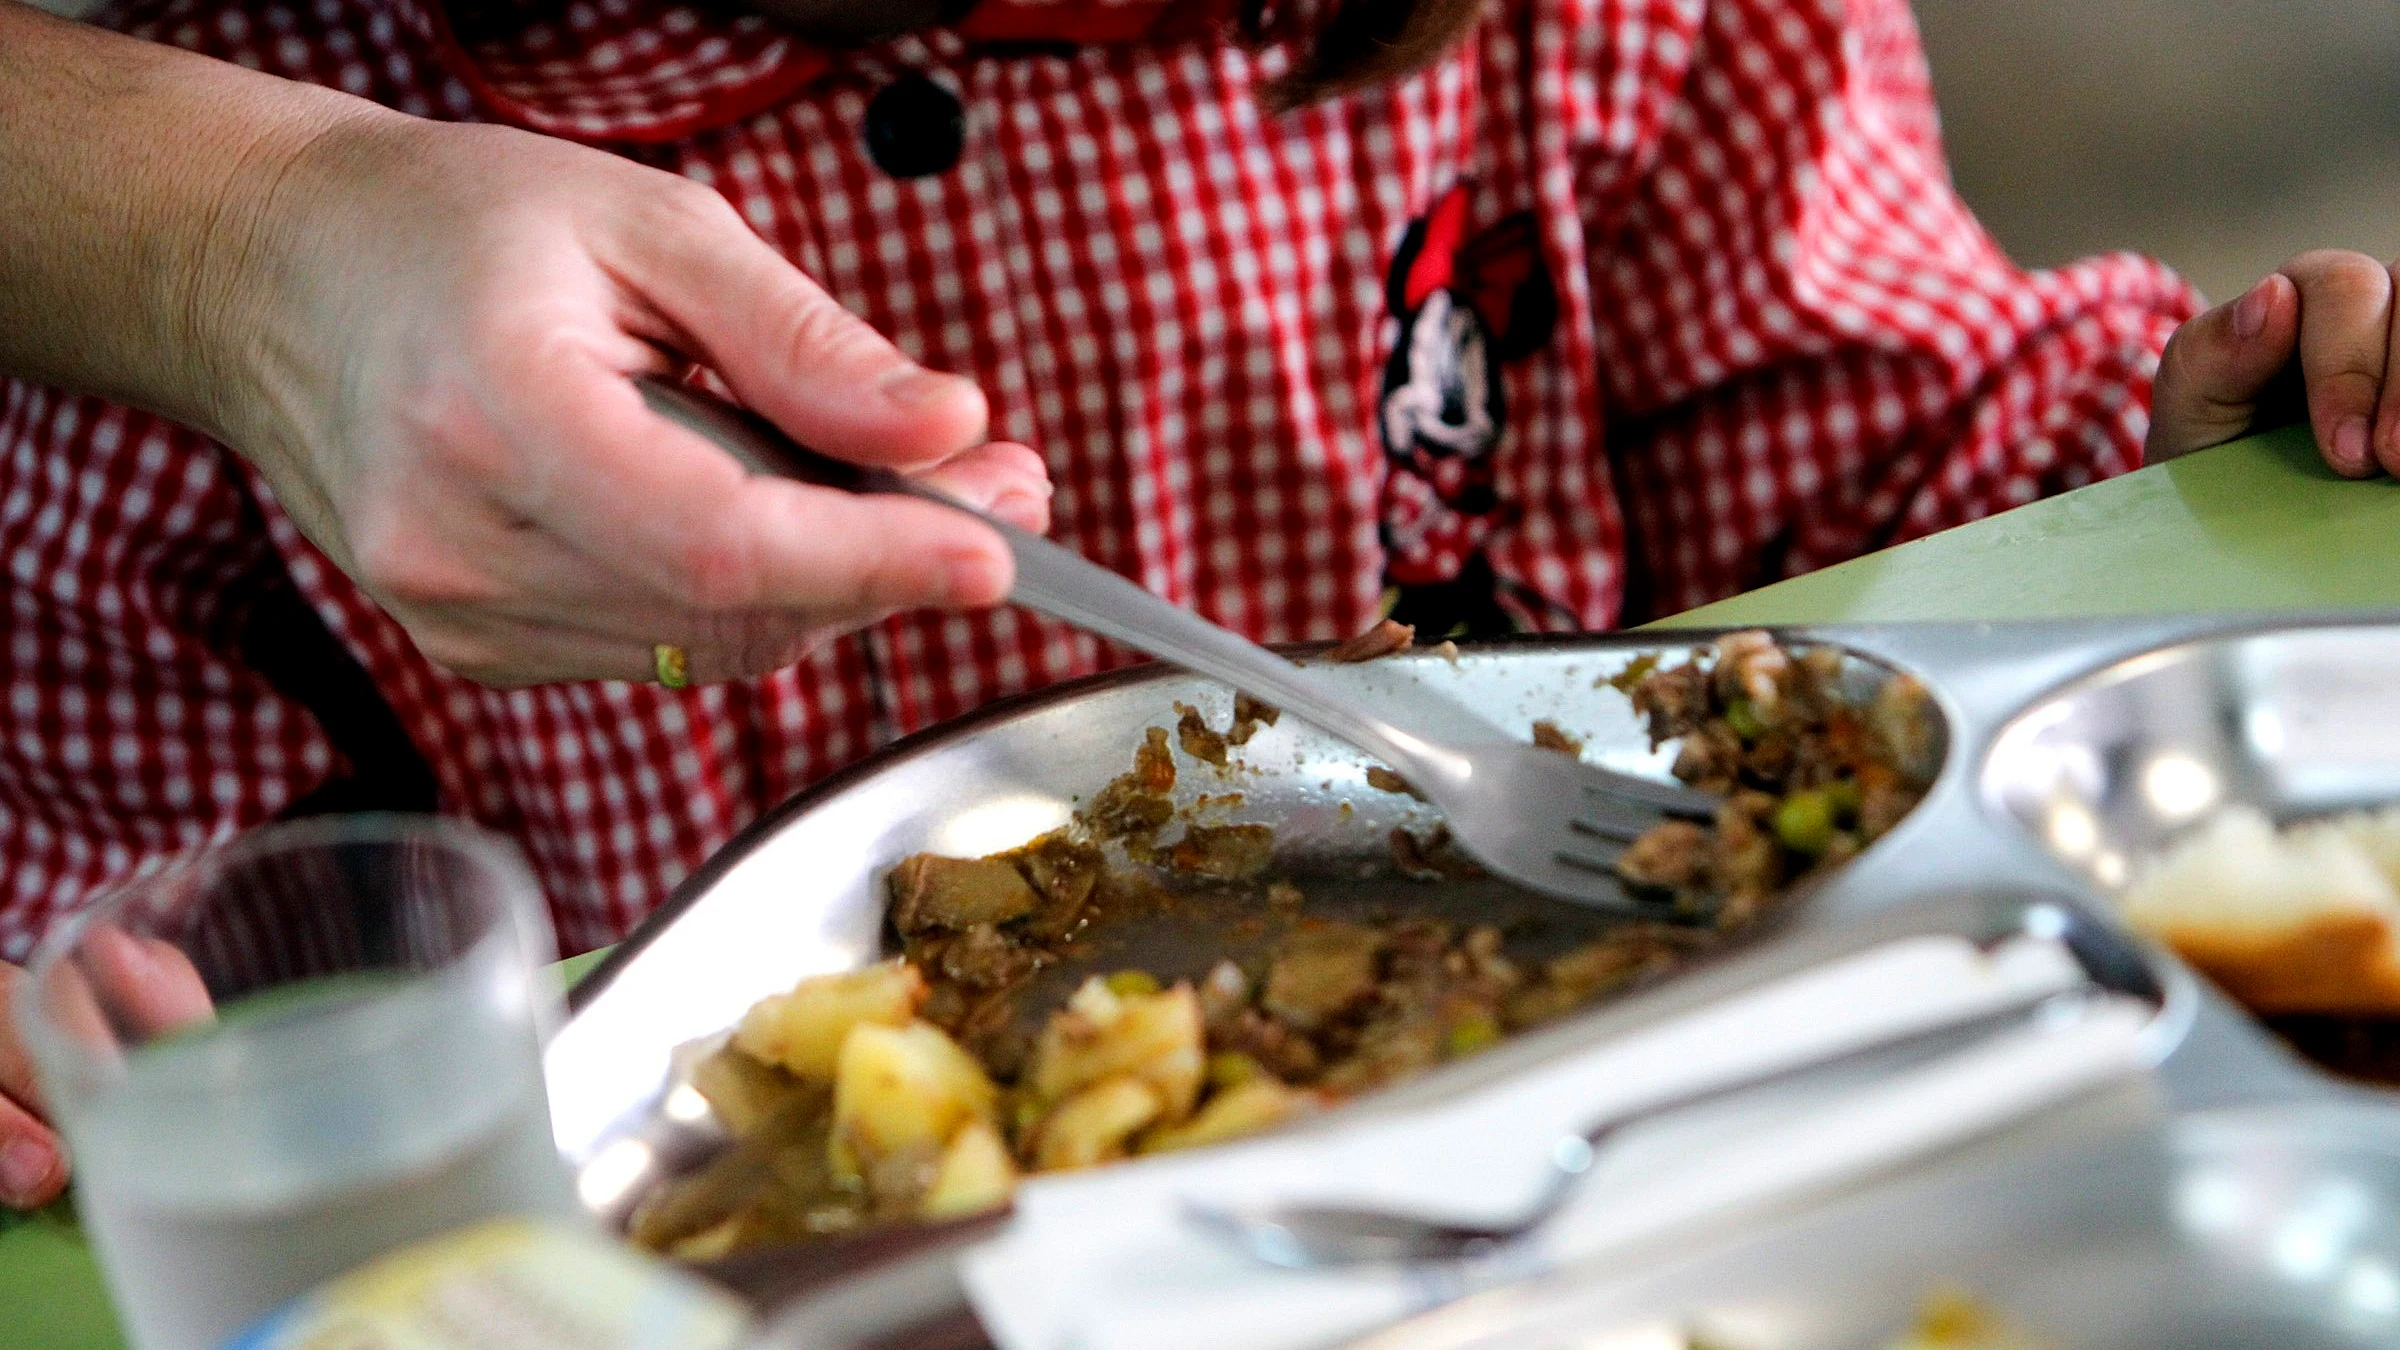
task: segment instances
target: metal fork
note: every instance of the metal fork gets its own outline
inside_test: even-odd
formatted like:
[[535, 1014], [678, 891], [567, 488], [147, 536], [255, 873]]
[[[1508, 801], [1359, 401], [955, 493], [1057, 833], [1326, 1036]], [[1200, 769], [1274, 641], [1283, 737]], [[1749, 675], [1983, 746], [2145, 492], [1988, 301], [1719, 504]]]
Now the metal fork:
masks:
[[973, 514], [1002, 534], [1017, 569], [1011, 600], [1266, 700], [1384, 761], [1441, 810], [1455, 840], [1487, 870], [1530, 889], [1601, 908], [1656, 912], [1656, 906], [1630, 898], [1612, 867], [1628, 843], [1667, 817], [1709, 819], [1719, 802], [1692, 789], [1608, 770], [1515, 739], [1464, 707], [1420, 687], [1371, 693], [1338, 684], [1155, 596], [1137, 584], [1056, 544], [998, 520], [892, 472], [853, 465], [802, 448], [764, 419], [689, 388], [645, 377], [636, 381], [650, 408], [726, 450], [752, 471], [854, 492], [915, 496]]

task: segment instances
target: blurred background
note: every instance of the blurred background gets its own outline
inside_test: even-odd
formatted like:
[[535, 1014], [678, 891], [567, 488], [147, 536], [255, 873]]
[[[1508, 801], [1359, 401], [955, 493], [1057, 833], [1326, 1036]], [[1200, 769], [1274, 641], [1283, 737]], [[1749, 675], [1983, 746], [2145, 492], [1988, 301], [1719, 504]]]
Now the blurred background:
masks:
[[[2163, 258], [2217, 299], [2230, 298], [2293, 253], [2321, 245], [2353, 248], [2387, 259], [2400, 255], [2400, 0], [1916, 0], [1960, 190], [2005, 248], [2025, 266], [2050, 265], [2092, 252], [2127, 247]], [[61, 13], [81, 13], [97, 0], [35, 0]]]
[[2387, 260], [2400, 255], [2400, 4], [2389, 0], [1916, 0], [1958, 187], [1997, 239], [2022, 265], [2041, 266], [2108, 249], [2130, 248], [2162, 258], [2217, 300], [2231, 298], [2292, 254], [2311, 247], [2346, 246]]

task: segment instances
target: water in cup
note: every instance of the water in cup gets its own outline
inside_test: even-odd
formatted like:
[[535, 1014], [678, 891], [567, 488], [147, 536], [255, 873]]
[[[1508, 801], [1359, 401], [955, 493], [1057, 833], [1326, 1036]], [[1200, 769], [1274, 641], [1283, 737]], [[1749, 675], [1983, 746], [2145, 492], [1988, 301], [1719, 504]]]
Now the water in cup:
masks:
[[200, 885], [186, 876], [149, 905], [121, 901], [36, 958], [28, 1027], [77, 1167], [77, 1201], [131, 1338], [141, 1350], [210, 1350], [272, 1308], [390, 1249], [497, 1214], [568, 1218], [578, 1213], [551, 1138], [538, 1057], [552, 992], [539, 965], [547, 939], [521, 868], [501, 846], [450, 826], [390, 823], [297, 827], [300, 838], [258, 838], [236, 848], [339, 854], [338, 867], [217, 864]]

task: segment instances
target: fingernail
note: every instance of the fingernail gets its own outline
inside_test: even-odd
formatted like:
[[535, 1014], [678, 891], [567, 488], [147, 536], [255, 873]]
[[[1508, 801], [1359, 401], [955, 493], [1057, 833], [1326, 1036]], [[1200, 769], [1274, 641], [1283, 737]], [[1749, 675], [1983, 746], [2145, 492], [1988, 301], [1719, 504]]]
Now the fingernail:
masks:
[[887, 375], [881, 382], [880, 388], [887, 399], [904, 410], [921, 411], [957, 396], [957, 386], [965, 382], [960, 377], [913, 366], [904, 366]]
[[1049, 499], [1049, 493], [1037, 494], [1013, 488], [1001, 493], [988, 507], [990, 514], [1023, 526], [1042, 517]]
[[0, 1146], [0, 1194], [13, 1204], [27, 1204], [50, 1181], [57, 1164], [55, 1153], [49, 1146], [35, 1139], [19, 1136]]
[[2333, 452], [2342, 465], [2352, 470], [2364, 470], [2368, 461], [2368, 423], [2364, 417], [2352, 416], [2339, 424], [2334, 435]]
[[2266, 321], [2269, 303], [2271, 278], [2255, 284], [2237, 303], [2233, 315], [2234, 332], [2237, 339], [2248, 340], [2262, 331]]

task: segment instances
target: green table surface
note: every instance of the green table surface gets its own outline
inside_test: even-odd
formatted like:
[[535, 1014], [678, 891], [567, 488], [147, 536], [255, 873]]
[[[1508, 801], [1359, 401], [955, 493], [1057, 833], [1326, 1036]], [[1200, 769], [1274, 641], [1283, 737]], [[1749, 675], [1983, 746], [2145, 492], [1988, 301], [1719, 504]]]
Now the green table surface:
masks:
[[[2342, 481], [2323, 468], [2305, 430], [2293, 428], [2206, 451], [1677, 616], [1667, 624], [1699, 626], [1905, 620], [1991, 620], [2176, 613], [2400, 608], [2400, 483]], [[74, 1218], [62, 1206], [33, 1216], [0, 1216], [0, 1349], [112, 1350], [122, 1344]]]

